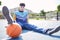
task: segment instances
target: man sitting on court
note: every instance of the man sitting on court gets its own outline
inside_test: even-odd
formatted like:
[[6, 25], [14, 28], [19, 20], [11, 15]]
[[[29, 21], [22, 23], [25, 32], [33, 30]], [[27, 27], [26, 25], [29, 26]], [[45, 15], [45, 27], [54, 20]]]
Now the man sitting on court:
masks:
[[13, 19], [14, 17], [14, 21], [15, 21], [20, 25], [22, 25], [20, 26], [24, 29], [30, 30], [41, 33], [46, 33], [46, 31], [50, 30], [48, 29], [38, 28], [37, 26], [29, 24], [28, 21], [29, 12], [26, 10], [25, 9], [25, 3], [20, 3], [19, 6], [19, 10], [15, 11], [14, 15]]

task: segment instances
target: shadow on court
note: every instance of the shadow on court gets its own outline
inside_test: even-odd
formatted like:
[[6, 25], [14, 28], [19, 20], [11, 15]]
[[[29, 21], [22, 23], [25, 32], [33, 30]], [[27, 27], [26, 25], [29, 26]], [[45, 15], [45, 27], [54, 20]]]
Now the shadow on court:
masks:
[[[23, 40], [22, 36], [20, 37], [8, 39], [6, 40]], [[42, 35], [49, 36], [55, 38], [59, 38], [60, 40], [60, 36], [54, 35], [50, 35], [44, 34]], [[21, 33], [26, 33], [30, 31], [26, 30], [23, 30], [24, 31]], [[41, 32], [40, 34], [42, 34]]]
[[24, 40], [20, 37], [15, 38], [7, 39], [8, 40]]

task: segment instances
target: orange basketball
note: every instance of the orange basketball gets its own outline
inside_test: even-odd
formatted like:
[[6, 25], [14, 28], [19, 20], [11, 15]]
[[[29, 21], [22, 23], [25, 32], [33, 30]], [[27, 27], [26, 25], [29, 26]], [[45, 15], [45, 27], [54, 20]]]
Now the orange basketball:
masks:
[[22, 29], [20, 25], [14, 24], [10, 24], [12, 25], [8, 25], [7, 29], [6, 32], [7, 30], [7, 35], [8, 35], [13, 38], [17, 37], [22, 33]]

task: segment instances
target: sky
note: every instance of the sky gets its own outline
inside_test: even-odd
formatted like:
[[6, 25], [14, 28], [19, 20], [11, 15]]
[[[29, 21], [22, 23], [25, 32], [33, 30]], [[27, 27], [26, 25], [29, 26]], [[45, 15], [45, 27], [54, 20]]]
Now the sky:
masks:
[[44, 9], [44, 11], [53, 11], [57, 9], [57, 5], [59, 5], [60, 4], [60, 0], [1, 0], [0, 1], [2, 1], [2, 5], [0, 6], [0, 10], [2, 10], [2, 7], [5, 6], [6, 6], [10, 9], [14, 8], [19, 7], [20, 2], [21, 3], [25, 3], [26, 5], [26, 7], [24, 8], [26, 8], [33, 11], [34, 12], [38, 13], [42, 10]]

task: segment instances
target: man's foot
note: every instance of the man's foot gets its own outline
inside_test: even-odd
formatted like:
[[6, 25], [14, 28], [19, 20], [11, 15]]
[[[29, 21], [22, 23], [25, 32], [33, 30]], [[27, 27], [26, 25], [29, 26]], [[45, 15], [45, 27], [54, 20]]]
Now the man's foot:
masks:
[[52, 30], [54, 28], [49, 28], [51, 29], [41, 29], [41, 33], [46, 34], [47, 34], [47, 32]]
[[12, 24], [13, 21], [12, 20], [9, 15], [9, 11], [7, 7], [5, 6], [3, 6], [2, 10], [3, 14], [7, 20], [8, 22], [8, 24]]
[[47, 33], [48, 35], [52, 35], [51, 31], [48, 31]]
[[53, 28], [48, 28], [50, 29], [46, 29], [45, 34], [47, 34], [47, 32], [53, 30]]
[[50, 35], [51, 35], [59, 31], [60, 30], [60, 26], [58, 26], [58, 27], [54, 29], [47, 33]]

